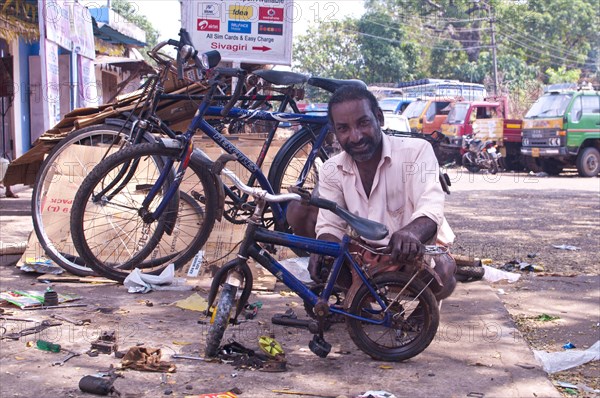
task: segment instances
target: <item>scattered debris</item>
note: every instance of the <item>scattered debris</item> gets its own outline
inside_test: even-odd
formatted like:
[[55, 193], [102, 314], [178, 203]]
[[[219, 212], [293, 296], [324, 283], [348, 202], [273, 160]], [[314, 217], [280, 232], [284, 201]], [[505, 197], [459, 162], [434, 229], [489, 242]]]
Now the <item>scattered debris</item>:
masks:
[[575, 384], [559, 381], [556, 382], [559, 387], [567, 389], [580, 390], [587, 392], [598, 394], [600, 393], [600, 389], [594, 389], [586, 385], [580, 384]]
[[600, 339], [596, 343], [586, 350], [568, 350], [560, 352], [553, 352], [549, 353], [544, 351], [540, 351], [534, 350], [534, 355], [540, 363], [545, 371], [550, 374], [575, 367], [591, 361], [600, 360]]
[[561, 318], [557, 316], [554, 316], [550, 315], [543, 313], [534, 318], [535, 320], [543, 322], [553, 321]]
[[120, 397], [122, 395], [117, 391], [113, 385], [115, 380], [119, 377], [123, 377], [122, 375], [116, 372], [111, 364], [109, 370], [105, 372], [100, 372], [97, 376], [88, 375], [79, 380], [79, 388], [81, 391], [97, 395], [106, 395], [113, 394]]
[[[57, 305], [45, 306], [44, 303], [44, 299], [45, 291], [32, 291], [11, 290], [0, 293], [0, 300], [4, 300], [21, 308], [22, 309], [27, 309], [35, 307], [57, 307]], [[80, 296], [73, 294], [67, 294], [57, 293], [58, 297], [58, 302], [57, 304], [76, 300], [81, 298]]]
[[507, 272], [496, 268], [485, 265], [483, 265], [485, 271], [483, 279], [491, 282], [495, 282], [503, 280], [507, 280], [508, 282], [513, 283], [519, 279], [521, 275], [516, 273]]
[[116, 352], [118, 350], [118, 346], [116, 340], [115, 331], [105, 331], [101, 333], [98, 339], [91, 343], [91, 349], [96, 350], [100, 353], [108, 354], [109, 356], [112, 352]]
[[279, 394], [295, 395], [304, 396], [310, 396], [324, 398], [336, 398], [340, 396], [338, 395], [326, 395], [319, 393], [313, 393], [302, 391], [280, 390], [270, 390], [273, 392]]
[[536, 366], [531, 364], [525, 363], [516, 363], [515, 365], [525, 369], [535, 369], [536, 367]]
[[356, 397], [359, 398], [395, 398], [397, 397], [393, 394], [386, 391], [368, 391], [363, 394]]
[[553, 245], [553, 247], [557, 249], [564, 250], [573, 251], [580, 250], [580, 248], [575, 246], [563, 244], [564, 245]]
[[509, 272], [517, 270], [521, 271], [534, 272], [544, 272], [544, 267], [540, 265], [530, 263], [521, 261], [515, 259], [508, 262], [503, 265], [501, 269]]
[[577, 347], [572, 343], [570, 342], [568, 342], [562, 346], [562, 348], [567, 349], [573, 349]]
[[170, 362], [161, 361], [161, 349], [144, 347], [136, 347], [138, 346], [130, 348], [121, 361], [122, 367], [125, 369], [130, 369], [142, 371], [161, 372], [167, 372], [171, 373], [176, 371], [176, 365]]
[[18, 332], [10, 333], [6, 333], [2, 334], [1, 339], [8, 339], [17, 340], [24, 336], [40, 333], [42, 331], [48, 328], [62, 325], [62, 322], [56, 322], [45, 320], [38, 325], [34, 327], [24, 329]]
[[64, 269], [57, 265], [50, 259], [26, 258], [25, 262], [20, 266], [20, 270], [24, 272], [33, 273], [47, 274], [58, 275], [63, 273]]
[[254, 319], [258, 313], [258, 310], [262, 308], [262, 304], [263, 305], [261, 301], [258, 301], [258, 302], [246, 304], [244, 307], [243, 312], [245, 319]]
[[193, 293], [193, 294], [186, 298], [178, 301], [174, 303], [177, 307], [194, 311], [198, 311], [203, 312], [208, 309], [208, 304], [206, 299], [197, 293]]
[[174, 264], [169, 264], [161, 273], [160, 275], [153, 275], [144, 273], [138, 268], [134, 269], [125, 279], [123, 283], [125, 287], [127, 287], [129, 293], [147, 293], [153, 290], [192, 290], [192, 286], [186, 284], [186, 278], [175, 278], [174, 273]]

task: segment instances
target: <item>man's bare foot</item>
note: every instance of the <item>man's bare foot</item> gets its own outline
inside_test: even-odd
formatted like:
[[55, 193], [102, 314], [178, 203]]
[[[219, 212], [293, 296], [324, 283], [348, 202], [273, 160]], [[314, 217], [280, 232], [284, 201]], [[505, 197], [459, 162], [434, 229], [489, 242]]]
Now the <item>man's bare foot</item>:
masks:
[[9, 186], [7, 186], [5, 192], [6, 199], [7, 198], [19, 198], [19, 196], [13, 192], [12, 191]]

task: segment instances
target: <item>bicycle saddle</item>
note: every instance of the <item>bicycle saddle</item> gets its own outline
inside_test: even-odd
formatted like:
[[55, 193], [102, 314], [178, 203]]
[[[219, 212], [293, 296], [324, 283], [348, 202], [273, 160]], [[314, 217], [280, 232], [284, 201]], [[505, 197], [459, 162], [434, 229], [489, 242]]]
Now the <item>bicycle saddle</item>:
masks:
[[334, 213], [347, 222], [355, 231], [360, 236], [368, 240], [380, 240], [386, 237], [389, 231], [386, 226], [380, 223], [360, 217], [351, 213], [343, 208], [336, 206]]
[[363, 81], [356, 79], [342, 80], [336, 79], [332, 79], [316, 77], [312, 77], [308, 79], [308, 84], [317, 87], [321, 88], [332, 93], [340, 87], [345, 85], [349, 85], [361, 87], [366, 89], [367, 85]]
[[301, 84], [307, 82], [308, 76], [301, 74], [288, 71], [262, 70], [258, 70], [251, 73], [258, 76], [266, 81], [276, 85], [288, 85]]

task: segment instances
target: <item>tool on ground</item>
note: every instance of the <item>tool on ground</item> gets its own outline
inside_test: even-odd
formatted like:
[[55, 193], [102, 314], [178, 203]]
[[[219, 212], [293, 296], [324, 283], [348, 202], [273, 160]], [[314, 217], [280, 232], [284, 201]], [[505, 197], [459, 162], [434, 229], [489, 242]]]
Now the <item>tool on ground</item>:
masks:
[[87, 323], [91, 323], [91, 319], [75, 320], [72, 319], [61, 315], [55, 314], [51, 315], [51, 319], [52, 318], [65, 321], [69, 323], [73, 324], [77, 326], [81, 326]]
[[199, 360], [203, 361], [206, 359], [202, 357], [201, 357], [185, 355], [177, 354], [175, 354], [171, 356], [173, 359], [184, 359], [195, 360]]
[[8, 339], [17, 340], [22, 337], [25, 336], [38, 333], [50, 327], [62, 325], [62, 322], [53, 322], [48, 320], [44, 320], [37, 326], [21, 330], [21, 331], [13, 333], [6, 333], [1, 336], [2, 339]]
[[56, 361], [52, 363], [52, 366], [63, 366], [65, 362], [74, 357], [79, 356], [82, 354], [70, 351], [69, 351], [68, 355], [60, 361]]
[[87, 307], [87, 304], [64, 304], [66, 305], [46, 306], [36, 307], [22, 308], [22, 310], [39, 310], [54, 309], [62, 308], [83, 307]]

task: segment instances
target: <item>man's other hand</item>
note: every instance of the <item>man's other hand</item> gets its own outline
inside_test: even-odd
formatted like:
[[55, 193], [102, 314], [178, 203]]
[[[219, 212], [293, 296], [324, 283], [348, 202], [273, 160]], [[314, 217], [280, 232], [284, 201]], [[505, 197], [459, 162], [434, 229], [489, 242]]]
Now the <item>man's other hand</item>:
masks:
[[396, 262], [413, 261], [424, 254], [424, 246], [415, 234], [409, 231], [401, 230], [393, 233], [390, 239], [388, 246], [391, 253], [391, 259]]

